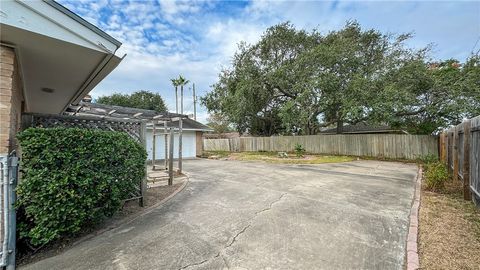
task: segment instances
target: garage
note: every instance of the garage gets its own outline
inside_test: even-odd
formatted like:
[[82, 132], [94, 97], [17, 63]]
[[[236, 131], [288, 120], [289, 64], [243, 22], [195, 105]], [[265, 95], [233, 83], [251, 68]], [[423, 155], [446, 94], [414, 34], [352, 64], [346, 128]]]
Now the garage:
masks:
[[[183, 132], [182, 139], [183, 145], [182, 154], [182, 158], [194, 158], [197, 156], [201, 155], [202, 147], [202, 138], [203, 132], [212, 131], [209, 127], [189, 118], [183, 119]], [[165, 156], [165, 137], [161, 135], [160, 136], [156, 136], [155, 155], [155, 160], [164, 160]], [[146, 136], [147, 138], [147, 144], [148, 160], [152, 160], [153, 148], [153, 127], [148, 127]], [[179, 140], [178, 134], [176, 134], [174, 138], [174, 158], [178, 158], [178, 154]], [[157, 134], [162, 132], [163, 126], [156, 126], [160, 131], [159, 133], [157, 129]], [[178, 129], [178, 122], [173, 122], [172, 125]]]

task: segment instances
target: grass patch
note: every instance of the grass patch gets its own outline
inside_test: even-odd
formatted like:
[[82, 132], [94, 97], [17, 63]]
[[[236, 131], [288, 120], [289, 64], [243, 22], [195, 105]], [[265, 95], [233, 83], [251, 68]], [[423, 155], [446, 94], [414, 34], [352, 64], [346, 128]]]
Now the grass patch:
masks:
[[230, 153], [229, 151], [204, 151], [202, 155], [203, 158], [209, 158], [214, 159], [225, 158], [229, 157]]
[[461, 181], [454, 183], [451, 179], [445, 183], [444, 189], [440, 192], [433, 192], [422, 189], [422, 195], [420, 211], [419, 238], [419, 245], [420, 265], [422, 269], [479, 269], [480, 261], [480, 210], [475, 207], [472, 202], [463, 200]]
[[242, 152], [238, 153], [220, 152], [214, 151], [216, 152], [206, 152], [205, 155], [210, 158], [225, 158], [230, 160], [251, 161], [262, 161], [270, 163], [285, 164], [313, 164], [332, 163], [345, 162], [352, 161], [357, 159], [356, 157], [346, 156], [322, 155], [311, 155], [307, 154], [299, 158], [295, 153], [289, 153], [287, 157], [279, 157], [277, 152]]

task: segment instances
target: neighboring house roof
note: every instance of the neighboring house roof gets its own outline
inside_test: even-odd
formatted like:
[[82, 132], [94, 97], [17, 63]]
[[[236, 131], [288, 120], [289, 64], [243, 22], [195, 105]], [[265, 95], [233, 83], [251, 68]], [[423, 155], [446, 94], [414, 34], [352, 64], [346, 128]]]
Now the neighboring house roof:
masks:
[[204, 138], [211, 139], [227, 139], [243, 137], [250, 137], [251, 135], [244, 133], [245, 134], [241, 134], [238, 132], [228, 132], [224, 133], [220, 133], [222, 134], [216, 133], [207, 133], [203, 135]]
[[[168, 112], [159, 112], [154, 110], [150, 110], [103, 104], [86, 102], [80, 102], [78, 106], [72, 106], [66, 111], [71, 114], [82, 116], [95, 116], [101, 118], [106, 118], [104, 117], [122, 119], [126, 118], [153, 121], [158, 117], [163, 119], [174, 118], [182, 116], [181, 114], [179, 114]], [[183, 115], [183, 119], [182, 126], [183, 130], [198, 131], [212, 131], [213, 129], [201, 123], [187, 117], [187, 115]], [[179, 127], [179, 121], [169, 122], [167, 120], [167, 127]], [[160, 129], [163, 128], [163, 124], [159, 124], [155, 125]], [[150, 130], [153, 126], [148, 126]]]
[[[365, 133], [363, 134], [374, 133], [406, 133], [406, 131], [399, 129], [395, 129], [389, 126], [385, 125], [377, 125], [375, 126], [366, 124], [362, 122], [354, 125], [347, 125], [343, 126], [342, 134], [360, 134]], [[337, 128], [335, 127], [336, 128], [332, 128], [320, 131], [319, 135], [320, 134], [336, 134], [337, 132]]]
[[1, 4], [1, 12], [0, 21], [2, 46], [9, 46], [15, 49], [18, 66], [17, 70], [21, 78], [26, 112], [53, 114], [63, 113], [70, 104], [76, 104], [114, 69], [124, 59], [115, 54], [121, 44], [120, 42], [56, 2], [51, 0], [39, 1], [4, 0]]
[[204, 138], [213, 139], [225, 139], [236, 138], [240, 137], [240, 134], [237, 132], [227, 132], [225, 133], [220, 133], [222, 134], [216, 133], [207, 133], [203, 135]]
[[[196, 131], [214, 131], [211, 128], [199, 122], [189, 118], [184, 118], [183, 121], [182, 126], [183, 130]], [[178, 120], [177, 122], [171, 122], [167, 124], [170, 127], [174, 127], [178, 128], [179, 126], [179, 124]], [[158, 126], [161, 130], [162, 126], [163, 125], [159, 125]]]

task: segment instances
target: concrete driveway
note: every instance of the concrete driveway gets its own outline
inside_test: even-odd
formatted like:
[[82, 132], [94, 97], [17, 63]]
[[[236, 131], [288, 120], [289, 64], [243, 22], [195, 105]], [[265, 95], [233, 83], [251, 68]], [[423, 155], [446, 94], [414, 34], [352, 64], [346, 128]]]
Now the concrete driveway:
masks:
[[403, 269], [409, 210], [414, 192], [414, 180], [417, 170], [416, 165], [389, 162], [369, 161], [315, 165], [276, 165], [258, 162], [192, 160], [185, 162], [184, 169], [190, 173], [191, 181], [185, 189], [164, 205], [127, 224], [82, 243], [59, 255], [22, 268], [25, 269], [353, 269]]

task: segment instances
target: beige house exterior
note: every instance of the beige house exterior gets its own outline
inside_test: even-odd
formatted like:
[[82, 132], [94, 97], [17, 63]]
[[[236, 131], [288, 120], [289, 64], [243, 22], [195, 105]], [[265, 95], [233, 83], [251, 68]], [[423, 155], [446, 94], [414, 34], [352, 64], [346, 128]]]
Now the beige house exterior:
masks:
[[1, 2], [0, 31], [1, 45], [0, 72], [0, 156], [19, 149], [15, 137], [21, 126], [21, 113], [26, 112], [48, 114], [62, 114], [69, 105], [78, 103], [87, 94], [121, 62], [122, 58], [117, 56], [116, 52], [121, 43], [54, 1], [33, 1], [7, 0]]
[[15, 57], [15, 52], [13, 48], [1, 45], [0, 50], [0, 128], [0, 154], [6, 154], [18, 148], [15, 136], [20, 127], [22, 108], [24, 101], [22, 83], [17, 69], [18, 64]]
[[20, 156], [16, 135], [22, 128], [22, 113], [53, 114], [62, 114], [69, 106], [77, 104], [124, 59], [116, 55], [121, 43], [53, 0], [34, 1], [12, 0], [1, 0], [0, 7], [0, 158], [2, 186], [0, 190], [0, 204], [2, 209], [0, 217], [0, 268], [15, 269], [15, 211], [11, 197], [14, 190], [16, 171], [17, 159], [12, 158], [12, 152]]

